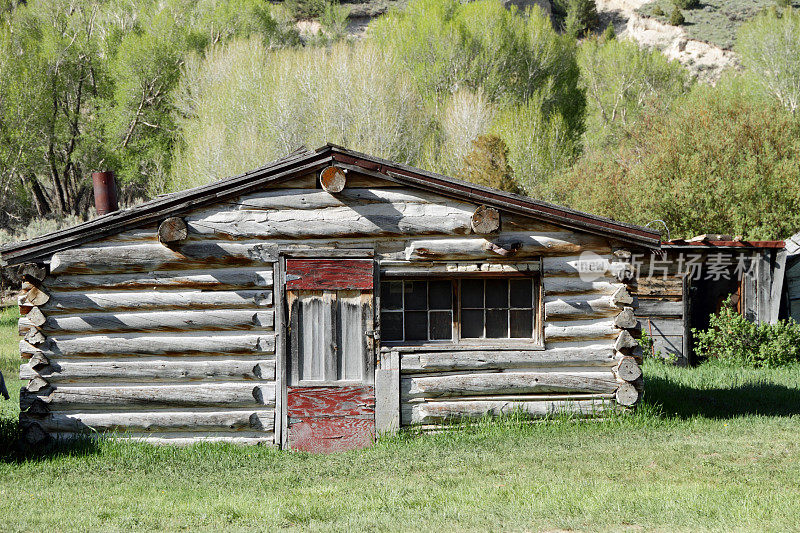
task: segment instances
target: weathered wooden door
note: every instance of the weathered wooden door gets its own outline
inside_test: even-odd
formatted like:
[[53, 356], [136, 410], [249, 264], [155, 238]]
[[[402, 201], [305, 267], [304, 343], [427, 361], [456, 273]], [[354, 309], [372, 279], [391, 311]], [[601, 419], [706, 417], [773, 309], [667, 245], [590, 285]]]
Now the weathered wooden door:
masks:
[[373, 261], [366, 259], [286, 259], [286, 295], [289, 314], [288, 380], [287, 401], [287, 442], [290, 448], [318, 452], [330, 452], [367, 446], [372, 443], [375, 434], [374, 351]]

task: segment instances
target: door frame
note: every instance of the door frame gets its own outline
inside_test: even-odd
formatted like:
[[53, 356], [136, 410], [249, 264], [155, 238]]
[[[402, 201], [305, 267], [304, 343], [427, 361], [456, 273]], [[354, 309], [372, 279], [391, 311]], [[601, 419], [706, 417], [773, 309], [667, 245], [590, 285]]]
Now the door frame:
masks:
[[[370, 247], [349, 249], [322, 249], [300, 250], [288, 248], [278, 250], [278, 261], [274, 263], [273, 284], [275, 315], [275, 354], [276, 366], [275, 383], [276, 391], [274, 437], [276, 446], [282, 449], [288, 449], [288, 365], [289, 343], [288, 327], [289, 323], [289, 311], [286, 298], [286, 260], [295, 258], [310, 259], [372, 259], [374, 272], [377, 280], [378, 265], [375, 260], [374, 248]], [[376, 331], [379, 313], [377, 309], [377, 294], [379, 285], [375, 285], [373, 292], [373, 331]], [[379, 339], [376, 334], [373, 345], [373, 359], [379, 348], [378, 344]]]

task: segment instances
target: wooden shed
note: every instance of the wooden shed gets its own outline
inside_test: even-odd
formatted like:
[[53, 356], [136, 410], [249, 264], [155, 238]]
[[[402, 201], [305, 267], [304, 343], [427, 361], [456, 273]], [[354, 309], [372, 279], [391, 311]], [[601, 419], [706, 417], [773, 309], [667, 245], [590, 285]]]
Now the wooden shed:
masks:
[[671, 359], [680, 365], [694, 364], [692, 329], [708, 329], [711, 315], [719, 312], [724, 302], [729, 298], [737, 310], [750, 321], [773, 323], [786, 314], [783, 304], [783, 275], [786, 258], [783, 241], [752, 241], [736, 240], [726, 235], [702, 235], [690, 240], [673, 240], [662, 243], [662, 252], [632, 259], [639, 279], [637, 291], [639, 305], [636, 311], [644, 332], [653, 340], [652, 354]]
[[114, 212], [69, 229], [6, 247], [1, 252], [5, 263], [26, 265], [20, 319], [22, 378], [30, 380], [21, 397], [22, 421], [30, 441], [109, 431], [154, 442], [187, 443], [202, 440], [268, 444], [295, 449], [329, 451], [368, 445], [379, 434], [410, 425], [433, 427], [451, 420], [519, 412], [534, 418], [563, 411], [587, 417], [637, 403], [642, 391], [629, 258], [659, 247], [658, 232], [465, 182], [329, 145], [314, 151], [303, 150], [251, 172]]

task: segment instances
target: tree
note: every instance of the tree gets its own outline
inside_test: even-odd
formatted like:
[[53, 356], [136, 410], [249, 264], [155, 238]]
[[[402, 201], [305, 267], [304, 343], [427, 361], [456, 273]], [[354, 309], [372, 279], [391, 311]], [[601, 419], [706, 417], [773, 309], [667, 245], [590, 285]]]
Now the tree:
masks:
[[779, 10], [768, 10], [742, 25], [739, 31], [735, 46], [736, 51], [741, 55], [744, 66], [750, 71], [767, 92], [794, 114], [800, 106], [800, 12], [793, 9]]
[[676, 61], [670, 61], [658, 50], [644, 50], [630, 41], [588, 39], [580, 44], [578, 59], [581, 71], [581, 85], [586, 91], [587, 105], [585, 138], [588, 149], [593, 149], [614, 141], [620, 132], [637, 120], [643, 111], [651, 107], [665, 112], [674, 100], [687, 92], [691, 84], [690, 74]]
[[194, 55], [187, 62], [184, 76], [175, 95], [182, 145], [175, 159], [170, 188], [177, 189], [197, 185], [258, 167], [303, 145], [314, 147], [331, 142], [402, 162], [417, 163], [422, 160], [433, 126], [411, 79], [397, 64], [394, 57], [369, 43], [340, 44], [327, 48], [310, 47], [269, 52], [256, 37], [211, 47], [204, 56]]
[[371, 38], [383, 48], [392, 52], [415, 80], [421, 93], [428, 101], [436, 102], [463, 89], [476, 93], [481, 91], [491, 103], [522, 103], [534, 98], [541, 102], [544, 114], [561, 113], [573, 133], [579, 134], [582, 128], [583, 96], [577, 86], [578, 72], [573, 39], [557, 33], [537, 6], [521, 14], [514, 8], [507, 9], [500, 0], [481, 0], [465, 3], [454, 0], [414, 0], [402, 11], [393, 12], [373, 23], [370, 29]]
[[480, 135], [472, 141], [472, 151], [463, 159], [463, 166], [457, 176], [470, 182], [515, 193], [523, 193], [513, 178], [513, 171], [508, 161], [508, 148], [503, 140], [496, 135]]
[[712, 87], [696, 86], [691, 94], [676, 101], [669, 112], [652, 109], [642, 115], [638, 121], [627, 129], [616, 147], [592, 152], [578, 162], [570, 172], [557, 180], [558, 200], [574, 207], [618, 219], [641, 224], [657, 219], [665, 220], [673, 237], [686, 237], [702, 233], [725, 233], [753, 239], [779, 239], [796, 232], [800, 224], [800, 165], [800, 122], [779, 105], [751, 99], [734, 92], [720, 91]]

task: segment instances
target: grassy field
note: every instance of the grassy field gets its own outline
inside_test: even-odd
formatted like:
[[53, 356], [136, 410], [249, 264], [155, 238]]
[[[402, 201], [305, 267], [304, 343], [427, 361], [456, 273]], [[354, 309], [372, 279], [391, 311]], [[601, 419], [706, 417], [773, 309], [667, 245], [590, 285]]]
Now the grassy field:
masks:
[[[264, 530], [274, 528], [305, 530], [588, 530], [733, 531], [796, 530], [800, 517], [800, 367], [775, 370], [741, 370], [709, 365], [687, 370], [646, 363], [646, 401], [635, 415], [601, 422], [579, 422], [563, 419], [526, 426], [510, 420], [482, 424], [437, 435], [406, 435], [381, 441], [371, 449], [326, 456], [219, 445], [205, 445], [179, 449], [103, 441], [61, 450], [47, 456], [0, 459], [0, 527], [4, 530]], [[17, 363], [13, 314], [5, 314], [0, 332], [0, 358], [4, 372]], [[0, 401], [7, 432], [17, 409]], [[19, 381], [9, 378], [9, 388], [19, 389]]]
[[[737, 32], [741, 24], [765, 9], [776, 5], [775, 0], [701, 0], [699, 8], [681, 11], [686, 21], [683, 27], [690, 38], [711, 43], [726, 49], [732, 49]], [[673, 0], [656, 0], [642, 6], [638, 11], [643, 14], [652, 17], [664, 23], [668, 23], [668, 19], [674, 8]], [[800, 7], [800, 1], [793, 0], [794, 7]], [[663, 14], [655, 15], [658, 7]]]

